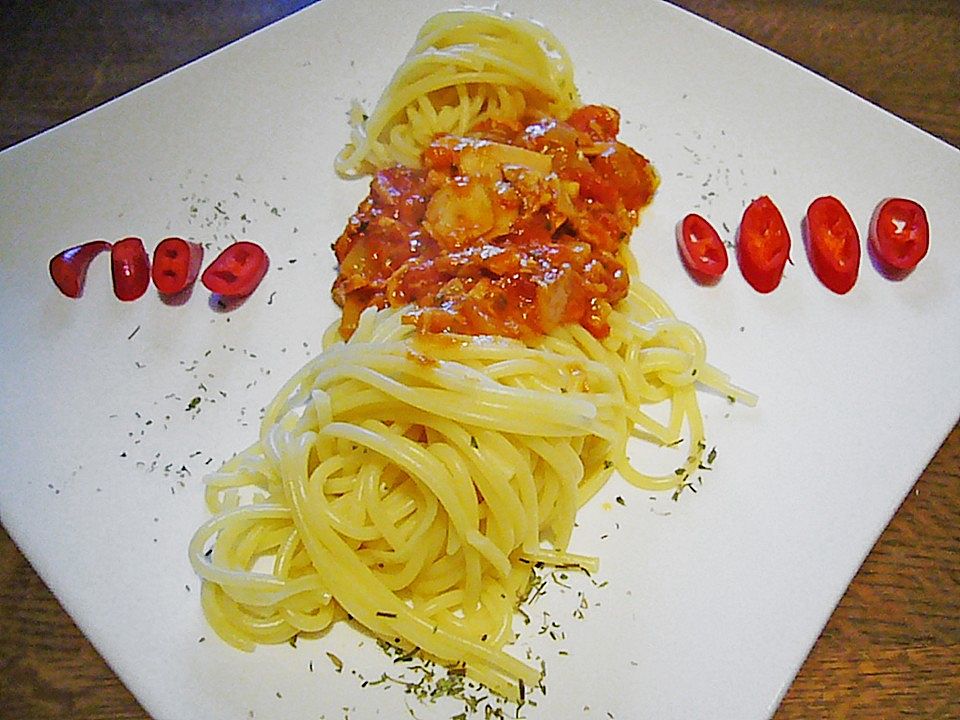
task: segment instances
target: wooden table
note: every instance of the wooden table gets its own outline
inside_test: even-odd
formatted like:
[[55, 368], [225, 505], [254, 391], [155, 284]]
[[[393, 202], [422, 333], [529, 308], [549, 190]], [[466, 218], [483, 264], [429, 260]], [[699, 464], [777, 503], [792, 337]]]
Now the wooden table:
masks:
[[[960, 424], [951, 433], [871, 553], [833, 615], [776, 714], [776, 718], [960, 718]], [[63, 0], [57, 4], [16, 1], [5, 3], [0, 25], [0, 147], [6, 147], [69, 118], [309, 4], [301, 0], [208, 0], [192, 3], [167, 0]], [[686, 0], [677, 3], [791, 58], [956, 146], [960, 146], [960, 4], [954, 0], [719, 1]], [[0, 718], [144, 719], [145, 713], [80, 633], [4, 532], [0, 532]]]

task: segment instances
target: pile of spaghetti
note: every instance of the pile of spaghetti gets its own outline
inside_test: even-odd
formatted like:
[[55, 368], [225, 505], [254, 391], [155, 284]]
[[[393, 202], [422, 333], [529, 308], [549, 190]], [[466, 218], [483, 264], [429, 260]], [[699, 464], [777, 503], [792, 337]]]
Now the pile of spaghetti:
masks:
[[[286, 383], [266, 410], [258, 440], [207, 479], [207, 501], [213, 517], [196, 532], [189, 555], [203, 582], [202, 603], [210, 624], [225, 641], [244, 649], [326, 629], [335, 621], [350, 617], [380, 639], [447, 665], [459, 665], [471, 677], [510, 699], [539, 682], [541, 672], [509, 654], [514, 613], [536, 563], [595, 569], [597, 560], [567, 551], [577, 511], [615, 472], [642, 489], [674, 489], [696, 471], [706, 444], [696, 394], [698, 383], [741, 401], [754, 401], [705, 361], [705, 346], [696, 329], [675, 319], [661, 298], [640, 282], [627, 242], [657, 187], [658, 176], [644, 157], [617, 140], [620, 116], [611, 108], [580, 105], [567, 56], [557, 40], [539, 25], [489, 12], [451, 11], [428, 20], [405, 62], [370, 116], [355, 114], [352, 140], [336, 162], [342, 174], [372, 174], [370, 191], [334, 245], [340, 270], [332, 291], [344, 314], [325, 334], [323, 351]], [[683, 466], [662, 476], [643, 474], [627, 456], [631, 437], [667, 446], [685, 440]], [[669, 403], [669, 420], [660, 423], [645, 410]]]

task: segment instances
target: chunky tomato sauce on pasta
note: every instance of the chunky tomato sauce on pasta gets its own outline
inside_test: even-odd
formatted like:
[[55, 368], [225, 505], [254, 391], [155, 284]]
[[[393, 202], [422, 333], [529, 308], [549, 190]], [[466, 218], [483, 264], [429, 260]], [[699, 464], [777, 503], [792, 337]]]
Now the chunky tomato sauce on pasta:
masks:
[[377, 172], [368, 194], [333, 247], [340, 265], [332, 296], [343, 309], [341, 333], [349, 338], [363, 308], [412, 305], [414, 309], [406, 319], [424, 333], [449, 332], [522, 338], [545, 334], [561, 324], [579, 323], [600, 339], [609, 333], [607, 318], [612, 307], [628, 293], [629, 275], [619, 253], [638, 221], [639, 211], [650, 202], [659, 182], [655, 170], [644, 157], [618, 140], [619, 112], [604, 106], [582, 106], [565, 121], [550, 119], [526, 125], [488, 122], [464, 136], [440, 136], [424, 151], [420, 168], [392, 167]]

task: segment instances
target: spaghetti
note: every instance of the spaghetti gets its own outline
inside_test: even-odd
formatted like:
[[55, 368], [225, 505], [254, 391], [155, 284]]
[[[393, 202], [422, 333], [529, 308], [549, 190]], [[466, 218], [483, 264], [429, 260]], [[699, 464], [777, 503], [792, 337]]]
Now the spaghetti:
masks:
[[[346, 150], [350, 170], [367, 171], [409, 144], [427, 159], [416, 168], [382, 171], [336, 247], [342, 270], [333, 291], [345, 314], [324, 335], [323, 350], [288, 381], [265, 411], [258, 440], [207, 479], [206, 501], [213, 516], [194, 534], [188, 554], [203, 582], [202, 603], [209, 622], [222, 638], [242, 650], [322, 631], [349, 617], [379, 638], [463, 671], [514, 701], [540, 680], [540, 671], [508, 653], [514, 612], [537, 563], [596, 569], [597, 560], [568, 551], [577, 511], [615, 472], [642, 489], [675, 489], [698, 470], [706, 445], [696, 394], [698, 384], [745, 403], [756, 401], [707, 363], [704, 342], [695, 328], [676, 319], [661, 298], [641, 281], [625, 241], [657, 184], [651, 167], [610, 135], [611, 110], [569, 111], [564, 122], [538, 113], [532, 137], [549, 139], [543, 147], [517, 141], [517, 124], [530, 118], [483, 118], [474, 110], [492, 97], [520, 88], [524, 108], [565, 109], [576, 97], [568, 62], [558, 43], [538, 25], [493, 15], [458, 11], [435, 17], [424, 26], [409, 62], [418, 67], [441, 48], [492, 44], [502, 56], [513, 48], [549, 57], [559, 68], [550, 93], [519, 78], [520, 56], [507, 81], [499, 75], [465, 86], [485, 102], [458, 101], [466, 136], [404, 135], [419, 122], [403, 108], [435, 108], [435, 87], [450, 87], [445, 64], [435, 85], [428, 65], [419, 81], [402, 67], [372, 117]], [[431, 218], [428, 205], [447, 188], [526, 188], [508, 208], [508, 223], [443, 223], [443, 215]], [[628, 457], [631, 438], [672, 446], [687, 434], [682, 466], [662, 476], [642, 473]], [[647, 409], [666, 403], [671, 409], [666, 423], [656, 420]], [[456, 218], [476, 218], [470, 204], [457, 207]], [[412, 251], [392, 256], [388, 237]], [[391, 202], [376, 206], [378, 182]], [[402, 284], [412, 272], [430, 283]], [[550, 141], [553, 130], [575, 144]]]
[[573, 76], [573, 67], [565, 49], [552, 33], [533, 21], [503, 16], [493, 11], [461, 9], [438, 14], [423, 25], [410, 52], [386, 88], [372, 113], [368, 116], [357, 102], [350, 110], [351, 140], [336, 158], [335, 168], [342, 176], [354, 178], [391, 165], [419, 166], [422, 149], [440, 133], [464, 134], [478, 123], [489, 120], [512, 120], [536, 116], [565, 117], [580, 103]]

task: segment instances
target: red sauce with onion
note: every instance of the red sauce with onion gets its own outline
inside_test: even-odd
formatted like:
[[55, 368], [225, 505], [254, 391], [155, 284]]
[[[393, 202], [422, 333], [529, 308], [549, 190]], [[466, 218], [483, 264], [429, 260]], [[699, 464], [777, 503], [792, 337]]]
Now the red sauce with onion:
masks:
[[487, 124], [462, 137], [440, 136], [422, 154], [422, 168], [391, 167], [375, 174], [368, 197], [362, 202], [333, 246], [340, 265], [332, 296], [343, 309], [340, 333], [349, 338], [364, 308], [412, 305], [412, 312], [404, 318], [424, 333], [455, 333], [529, 338], [547, 333], [561, 324], [579, 323], [600, 339], [610, 333], [607, 318], [613, 306], [627, 295], [630, 277], [619, 255], [637, 223], [640, 210], [650, 202], [659, 182], [655, 170], [644, 157], [618, 140], [619, 112], [603, 106], [584, 106], [564, 121], [549, 119], [527, 125]]

